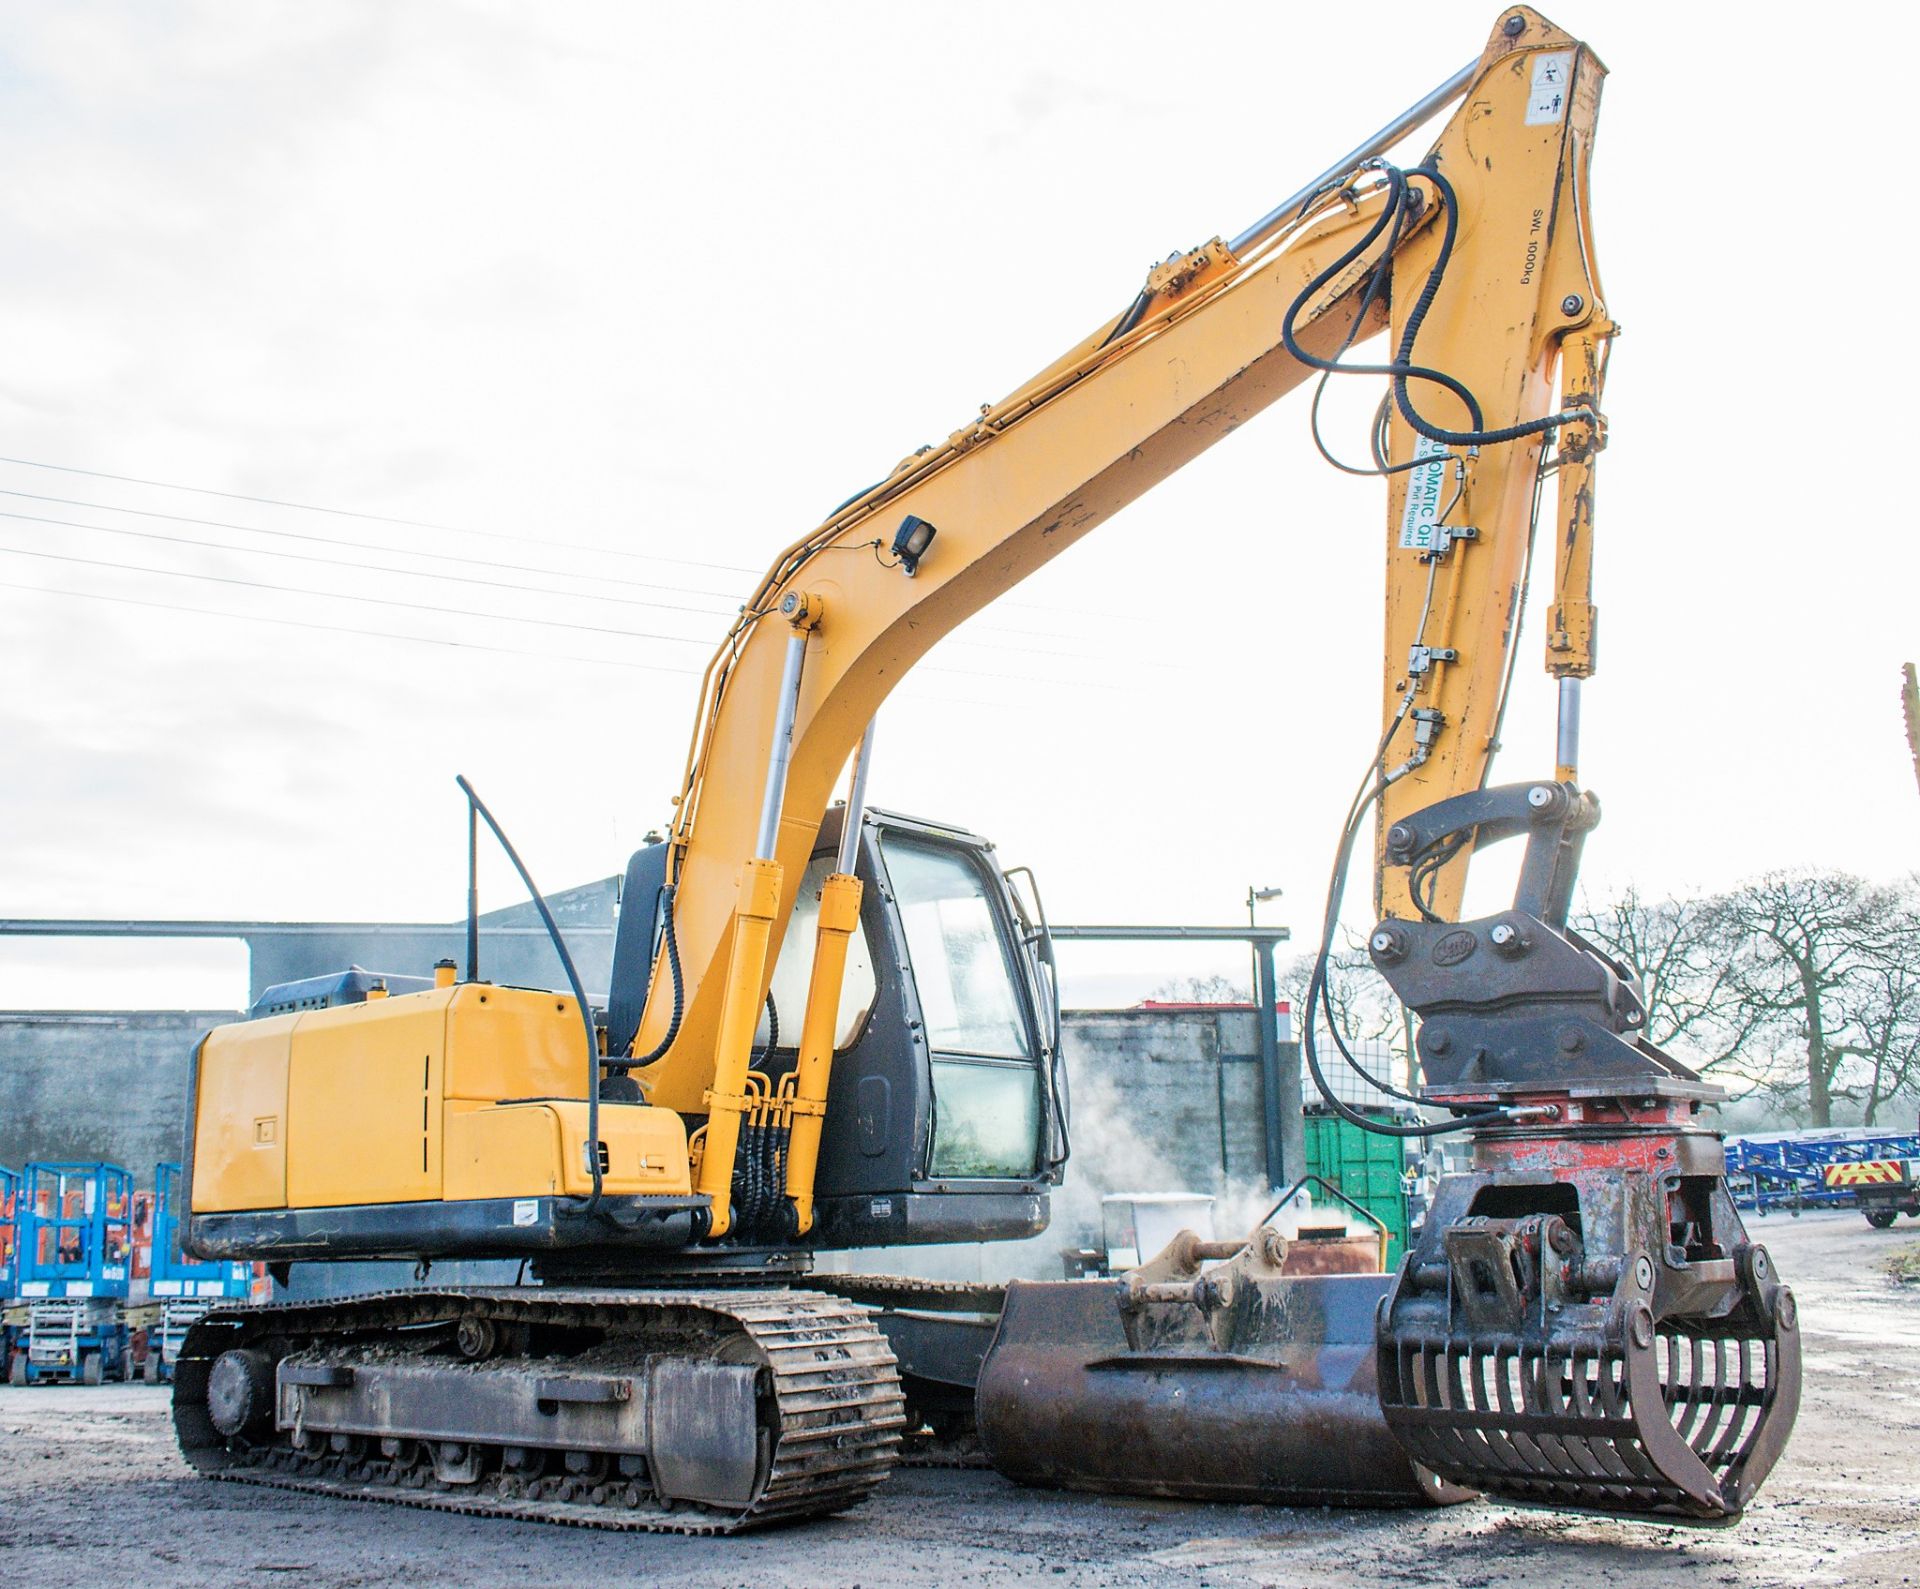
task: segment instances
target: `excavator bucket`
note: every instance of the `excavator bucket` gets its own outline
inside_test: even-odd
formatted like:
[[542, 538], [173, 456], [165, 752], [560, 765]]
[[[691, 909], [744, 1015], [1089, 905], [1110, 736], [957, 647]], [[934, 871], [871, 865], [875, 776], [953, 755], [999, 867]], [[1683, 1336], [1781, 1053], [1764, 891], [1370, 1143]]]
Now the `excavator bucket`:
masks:
[[[1213, 1501], [1291, 1505], [1408, 1506], [1464, 1500], [1468, 1492], [1440, 1481], [1407, 1455], [1386, 1427], [1376, 1393], [1375, 1318], [1392, 1282], [1385, 1274], [1290, 1274], [1288, 1242], [1264, 1226], [1246, 1243], [1207, 1243], [1184, 1231], [1156, 1260], [1120, 1279], [1010, 1283], [996, 1334], [981, 1369], [975, 1402], [979, 1440], [995, 1468], [1018, 1482], [1101, 1492]], [[1307, 1261], [1318, 1244], [1299, 1243], [1291, 1249]], [[1231, 1258], [1203, 1272], [1205, 1261]]]

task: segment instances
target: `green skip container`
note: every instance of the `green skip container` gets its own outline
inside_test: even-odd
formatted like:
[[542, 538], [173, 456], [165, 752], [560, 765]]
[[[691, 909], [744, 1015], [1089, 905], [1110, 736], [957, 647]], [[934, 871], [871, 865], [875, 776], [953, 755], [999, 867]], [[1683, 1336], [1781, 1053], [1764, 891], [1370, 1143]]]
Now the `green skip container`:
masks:
[[1389, 1235], [1386, 1270], [1395, 1271], [1408, 1246], [1409, 1229], [1404, 1177], [1405, 1149], [1403, 1140], [1370, 1132], [1331, 1113], [1308, 1113], [1304, 1118], [1306, 1173], [1319, 1176], [1381, 1220]]

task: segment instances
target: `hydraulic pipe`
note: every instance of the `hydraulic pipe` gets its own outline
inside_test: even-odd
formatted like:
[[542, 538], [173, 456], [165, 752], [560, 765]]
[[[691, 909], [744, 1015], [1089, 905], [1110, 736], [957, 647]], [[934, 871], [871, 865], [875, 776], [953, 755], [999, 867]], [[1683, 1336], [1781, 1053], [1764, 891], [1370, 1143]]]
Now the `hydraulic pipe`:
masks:
[[1581, 690], [1582, 680], [1579, 676], [1566, 676], [1559, 679], [1556, 745], [1556, 780], [1565, 783], [1578, 783]]
[[1577, 783], [1582, 681], [1594, 671], [1598, 611], [1593, 602], [1594, 508], [1597, 456], [1604, 444], [1604, 421], [1599, 417], [1605, 366], [1605, 349], [1614, 329], [1610, 322], [1569, 335], [1563, 346], [1562, 407], [1593, 416], [1567, 425], [1561, 437], [1557, 485], [1560, 524], [1555, 539], [1554, 591], [1546, 628], [1546, 668], [1558, 681], [1557, 780]]
[[1478, 58], [1459, 71], [1231, 240], [1229, 249], [1237, 258], [1267, 239], [1298, 214], [1302, 207], [1327, 185], [1391, 148], [1394, 144], [1462, 96], [1481, 66]]
[[776, 721], [771, 745], [755, 852], [756, 857], [771, 860], [776, 854], [779, 822], [787, 785], [800, 680], [808, 632], [797, 628], [789, 637], [784, 663]]
[[794, 1209], [796, 1234], [807, 1234], [814, 1225], [814, 1184], [837, 1031], [840, 1000], [851, 937], [858, 929], [863, 887], [855, 873], [874, 729], [871, 721], [855, 753], [835, 872], [823, 884], [812, 968], [789, 1108], [790, 1120], [785, 1191]]
[[787, 779], [808, 628], [796, 623], [788, 642], [766, 774], [759, 831], [754, 856], [743, 863], [733, 923], [733, 935], [716, 1044], [712, 1085], [704, 1093], [708, 1114], [696, 1190], [710, 1198], [709, 1237], [719, 1237], [731, 1229], [731, 1190], [743, 1115], [754, 1103], [745, 1093], [753, 1042], [760, 1015], [768, 949], [781, 895], [783, 868], [774, 858]]
[[[582, 1147], [592, 1187], [591, 1195], [584, 1201], [583, 1212], [591, 1214], [599, 1209], [603, 1193], [603, 1170], [600, 1160], [599, 1110], [600, 1064], [598, 1036], [593, 1020], [592, 1011], [570, 951], [547, 902], [505, 831], [464, 775], [457, 775], [456, 782], [468, 799], [470, 810], [486, 822], [526, 889], [551, 942], [571, 990], [582, 1025], [587, 1055], [586, 1083], [587, 1135]], [[379, 988], [377, 996], [386, 997], [384, 988]]]
[[862, 830], [876, 719], [870, 721], [855, 752], [847, 804], [837, 852], [836, 871], [850, 877], [856, 873], [859, 838]]

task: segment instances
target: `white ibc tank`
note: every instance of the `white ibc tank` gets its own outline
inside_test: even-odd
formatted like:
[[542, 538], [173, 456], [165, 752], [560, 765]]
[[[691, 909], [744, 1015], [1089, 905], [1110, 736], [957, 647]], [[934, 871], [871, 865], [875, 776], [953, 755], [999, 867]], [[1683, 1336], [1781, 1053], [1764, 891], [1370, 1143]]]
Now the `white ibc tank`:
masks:
[[1102, 1197], [1103, 1240], [1110, 1270], [1130, 1269], [1158, 1254], [1182, 1229], [1191, 1230], [1205, 1240], [1213, 1240], [1212, 1195], [1181, 1193], [1115, 1193]]

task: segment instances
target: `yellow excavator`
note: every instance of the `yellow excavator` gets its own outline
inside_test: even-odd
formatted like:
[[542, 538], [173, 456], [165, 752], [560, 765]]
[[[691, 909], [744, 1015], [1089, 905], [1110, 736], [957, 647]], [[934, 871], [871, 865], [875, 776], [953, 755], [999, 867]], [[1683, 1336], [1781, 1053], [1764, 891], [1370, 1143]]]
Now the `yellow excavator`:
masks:
[[[1416, 1015], [1425, 1124], [1370, 1128], [1472, 1136], [1472, 1168], [1447, 1179], [1397, 1275], [1302, 1277], [1272, 1229], [1218, 1247], [1186, 1239], [1129, 1278], [1005, 1287], [977, 1385], [980, 1440], [1005, 1471], [1034, 1482], [1264, 1500], [1440, 1501], [1472, 1491], [1625, 1515], [1736, 1516], [1780, 1452], [1798, 1400], [1793, 1302], [1732, 1208], [1717, 1137], [1696, 1119], [1714, 1090], [1646, 1042], [1638, 983], [1565, 924], [1579, 847], [1599, 808], [1576, 784], [1580, 684], [1593, 668], [1593, 492], [1611, 322], [1596, 267], [1586, 181], [1604, 68], [1590, 49], [1523, 5], [1509, 8], [1476, 61], [1241, 233], [1169, 256], [1124, 310], [938, 445], [920, 449], [777, 555], [708, 666], [669, 834], [628, 866], [605, 1007], [590, 1002], [550, 921], [568, 991], [498, 986], [445, 962], [426, 987], [351, 981], [210, 1032], [194, 1056], [186, 1249], [280, 1266], [376, 1257], [417, 1263], [413, 1290], [209, 1311], [177, 1362], [175, 1429], [192, 1465], [222, 1479], [606, 1526], [716, 1532], [841, 1510], [884, 1480], [910, 1420], [888, 1317], [940, 1288], [811, 1272], [814, 1251], [1026, 1237], [1042, 1231], [1069, 1152], [1057, 1002], [1044, 916], [973, 834], [867, 805], [876, 710], [935, 641], [1265, 407], [1307, 382], [1370, 374], [1387, 393], [1347, 469], [1386, 481], [1384, 713], [1339, 844], [1310, 1007], [1326, 1002], [1326, 965], [1352, 851], [1368, 833], [1378, 863], [1372, 959]], [[1557, 480], [1545, 656], [1560, 693], [1554, 777], [1490, 786], [1546, 479]], [[1462, 922], [1461, 886], [1475, 848], [1516, 836], [1527, 851], [1511, 909]], [[430, 1266], [459, 1258], [523, 1259], [535, 1285], [434, 1286]], [[1439, 115], [1439, 137], [1411, 168], [1385, 157]], [[1327, 1040], [1306, 1020], [1306, 1057], [1324, 1086]], [[470, 788], [469, 833], [498, 825]], [[1384, 331], [1391, 351], [1367, 364], [1355, 349]]]

